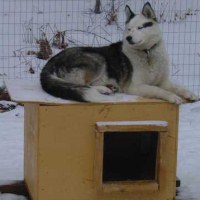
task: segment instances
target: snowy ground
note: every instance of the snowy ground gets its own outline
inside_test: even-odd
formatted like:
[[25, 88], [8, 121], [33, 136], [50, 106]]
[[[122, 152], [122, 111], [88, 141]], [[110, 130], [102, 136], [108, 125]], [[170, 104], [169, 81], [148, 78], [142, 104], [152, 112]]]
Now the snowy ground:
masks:
[[197, 103], [182, 105], [180, 111], [179, 135], [179, 139], [178, 162], [178, 176], [181, 180], [182, 185], [180, 189], [180, 194], [179, 196], [181, 200], [199, 200], [200, 196], [200, 172], [199, 174], [200, 164], [199, 160], [200, 156], [200, 120], [200, 102]]
[[[200, 102], [195, 103], [182, 105], [180, 111], [179, 136], [178, 166], [178, 176], [181, 180], [181, 186], [179, 189], [180, 192], [177, 200], [199, 200], [200, 194], [200, 172], [199, 174], [200, 164], [199, 160], [200, 156], [200, 114]], [[0, 180], [14, 180], [23, 179], [23, 135], [24, 111], [22, 106], [17, 106], [14, 110], [4, 113], [0, 113], [0, 162]], [[0, 195], [0, 200], [24, 200], [20, 197], [11, 196], [7, 196]]]
[[0, 194], [0, 200], [26, 200], [26, 198], [22, 196], [11, 194]]

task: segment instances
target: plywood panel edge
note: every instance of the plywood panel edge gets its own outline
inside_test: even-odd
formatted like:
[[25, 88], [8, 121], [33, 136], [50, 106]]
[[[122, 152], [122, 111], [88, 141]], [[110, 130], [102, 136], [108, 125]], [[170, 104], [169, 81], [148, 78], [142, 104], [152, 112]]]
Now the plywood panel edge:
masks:
[[35, 200], [39, 199], [38, 198], [38, 153], [37, 155], [38, 147], [38, 137], [39, 117], [39, 104], [31, 103], [25, 103], [24, 108], [25, 106], [25, 118], [24, 122], [25, 132], [24, 136], [25, 138], [25, 145], [29, 145], [25, 147], [24, 153], [25, 158], [24, 165], [25, 173], [24, 175], [26, 184], [30, 193], [31, 198]]
[[[180, 109], [179, 105], [175, 105], [176, 107], [176, 122], [175, 124], [176, 128], [175, 126], [176, 140], [176, 150], [175, 163], [176, 169], [177, 167], [178, 151], [178, 147], [179, 131], [179, 119]], [[174, 188], [176, 188], [176, 183], [177, 172], [178, 171], [174, 170], [174, 178], [175, 176], [174, 184]], [[174, 191], [174, 199], [176, 196], [176, 189]]]

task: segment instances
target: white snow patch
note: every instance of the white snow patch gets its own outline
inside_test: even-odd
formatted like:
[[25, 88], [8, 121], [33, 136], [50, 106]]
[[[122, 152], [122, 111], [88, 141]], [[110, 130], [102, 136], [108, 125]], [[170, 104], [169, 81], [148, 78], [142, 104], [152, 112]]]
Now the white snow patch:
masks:
[[200, 158], [200, 114], [199, 110], [200, 106], [200, 101], [195, 103], [182, 105], [180, 111], [179, 135], [178, 148], [178, 160], [177, 175], [181, 181], [181, 186], [179, 189], [179, 196], [176, 200], [199, 200], [200, 196], [200, 172], [199, 174], [200, 164], [199, 160]]
[[12, 105], [16, 106], [17, 104], [17, 103], [9, 101], [1, 100], [0, 103], [2, 105], [5, 107]]
[[158, 126], [162, 126], [166, 127], [168, 126], [168, 122], [164, 121], [108, 121], [106, 122], [97, 122], [95, 123], [99, 126], [116, 125], [121, 125], [125, 126], [132, 125], [145, 125], [149, 126], [153, 125]]
[[23, 166], [24, 144], [24, 108], [21, 106], [17, 106], [16, 109], [12, 110], [8, 112], [0, 113], [0, 180], [23, 180], [24, 173], [23, 170]]
[[23, 196], [11, 194], [1, 194], [0, 192], [0, 200], [27, 200], [27, 198]]

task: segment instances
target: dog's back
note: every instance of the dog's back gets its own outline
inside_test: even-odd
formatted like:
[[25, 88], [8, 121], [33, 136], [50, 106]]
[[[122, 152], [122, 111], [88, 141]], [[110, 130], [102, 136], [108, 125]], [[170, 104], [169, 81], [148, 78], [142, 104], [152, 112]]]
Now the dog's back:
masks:
[[69, 48], [61, 52], [49, 60], [43, 69], [40, 76], [41, 84], [43, 89], [50, 94], [54, 96], [60, 97], [65, 99], [81, 101], [99, 101], [104, 100], [105, 97], [99, 93], [107, 94], [113, 92], [107, 86], [111, 85], [117, 89], [122, 90], [130, 81], [132, 74], [132, 67], [128, 59], [122, 51], [122, 43], [118, 42], [109, 46], [99, 47], [87, 47]]

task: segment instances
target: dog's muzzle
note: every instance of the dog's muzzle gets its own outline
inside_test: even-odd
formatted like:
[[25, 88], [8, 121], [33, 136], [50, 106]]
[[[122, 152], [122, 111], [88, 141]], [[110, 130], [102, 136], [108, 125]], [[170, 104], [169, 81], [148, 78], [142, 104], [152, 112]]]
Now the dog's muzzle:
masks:
[[127, 36], [126, 39], [128, 42], [128, 43], [133, 45], [134, 44], [136, 43], [132, 41], [132, 37], [131, 36]]

